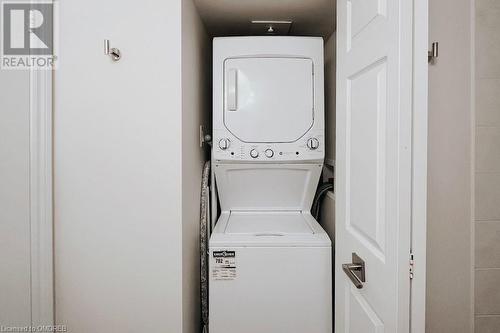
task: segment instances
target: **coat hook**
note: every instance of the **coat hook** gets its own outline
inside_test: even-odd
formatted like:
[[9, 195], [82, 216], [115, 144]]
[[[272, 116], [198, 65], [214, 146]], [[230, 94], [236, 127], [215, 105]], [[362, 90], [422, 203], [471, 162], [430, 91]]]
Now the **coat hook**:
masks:
[[439, 54], [439, 43], [437, 42], [433, 42], [431, 47], [432, 47], [430, 51], [428, 51], [428, 61], [429, 63], [433, 62], [438, 58]]
[[121, 59], [121, 53], [119, 49], [115, 48], [110, 48], [110, 44], [108, 39], [104, 39], [104, 54], [106, 55], [110, 55], [112, 60], [116, 62], [117, 61]]

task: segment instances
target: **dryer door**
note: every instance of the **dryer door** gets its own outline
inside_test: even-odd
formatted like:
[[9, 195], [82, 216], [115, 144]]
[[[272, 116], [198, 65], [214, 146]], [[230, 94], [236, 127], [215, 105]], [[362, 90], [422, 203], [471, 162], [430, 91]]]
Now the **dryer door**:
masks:
[[303, 136], [312, 127], [314, 120], [314, 103], [313, 64], [312, 60], [307, 58], [253, 57], [249, 58], [229, 58], [224, 61], [224, 123], [227, 129], [241, 141], [252, 143], [273, 142], [294, 142]]

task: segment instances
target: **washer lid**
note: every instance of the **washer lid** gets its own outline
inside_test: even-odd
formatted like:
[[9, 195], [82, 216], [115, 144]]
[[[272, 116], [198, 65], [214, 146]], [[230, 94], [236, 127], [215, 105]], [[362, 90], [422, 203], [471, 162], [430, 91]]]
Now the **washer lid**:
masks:
[[243, 210], [250, 211], [306, 211], [310, 210], [322, 169], [322, 164], [245, 164], [215, 164], [214, 169], [220, 202], [222, 211], [239, 211]]
[[228, 222], [224, 232], [227, 234], [251, 234], [257, 236], [284, 236], [290, 234], [312, 234], [314, 233], [301, 212], [297, 211], [267, 212], [234, 211], [230, 213]]
[[241, 58], [229, 58], [224, 61], [224, 125], [233, 135], [243, 142], [254, 143], [294, 142], [306, 134], [313, 124], [314, 120], [314, 87], [313, 63], [312, 59], [295, 57], [243, 57]]
[[219, 248], [224, 249], [238, 247], [331, 247], [331, 241], [326, 233], [310, 213], [297, 211], [298, 212], [232, 212], [222, 212], [220, 217], [210, 237], [209, 245], [211, 249]]

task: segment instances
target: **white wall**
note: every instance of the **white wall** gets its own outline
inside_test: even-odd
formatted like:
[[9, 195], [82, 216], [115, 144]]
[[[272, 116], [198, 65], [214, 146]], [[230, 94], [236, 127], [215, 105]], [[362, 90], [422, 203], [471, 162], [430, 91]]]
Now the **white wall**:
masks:
[[[54, 143], [55, 239], [55, 281], [56, 323], [67, 325], [71, 333], [148, 332], [182, 332], [182, 222], [181, 184], [182, 178], [181, 47], [181, 1], [146, 0], [139, 2], [112, 0], [107, 1], [90, 0], [86, 1], [64, 1], [60, 3], [60, 63], [55, 75]], [[103, 52], [103, 38], [110, 39], [111, 46], [121, 49], [123, 59], [114, 63]]]
[[182, 269], [183, 275], [182, 286], [183, 298], [182, 302], [183, 314], [183, 332], [195, 333], [200, 331], [200, 272], [199, 231], [200, 211], [199, 207], [202, 169], [206, 157], [205, 148], [200, 148], [199, 141], [199, 125], [208, 125], [211, 108], [210, 98], [211, 94], [211, 41], [199, 16], [192, 0], [182, 0], [182, 157]]
[[30, 268], [30, 230], [29, 157], [29, 72], [0, 70], [0, 255], [0, 325], [11, 326], [29, 325], [31, 321]]
[[472, 170], [471, 91], [471, 0], [444, 0], [440, 1], [429, 1], [430, 25], [429, 41], [439, 41], [440, 51], [437, 63], [429, 67], [429, 129], [428, 152], [428, 185], [427, 292], [426, 331], [430, 333], [452, 333], [471, 332], [472, 327], [471, 234], [472, 210], [472, 187], [471, 174]]

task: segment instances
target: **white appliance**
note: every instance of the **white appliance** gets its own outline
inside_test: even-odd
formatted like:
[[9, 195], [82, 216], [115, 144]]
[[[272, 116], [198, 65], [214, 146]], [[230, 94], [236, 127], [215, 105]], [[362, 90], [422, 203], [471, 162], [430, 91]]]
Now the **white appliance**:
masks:
[[214, 39], [213, 48], [213, 165], [222, 213], [209, 240], [209, 333], [285, 333], [332, 333], [332, 260], [331, 240], [309, 212], [321, 172], [324, 155], [323, 42], [322, 38], [300, 37], [229, 37]]

